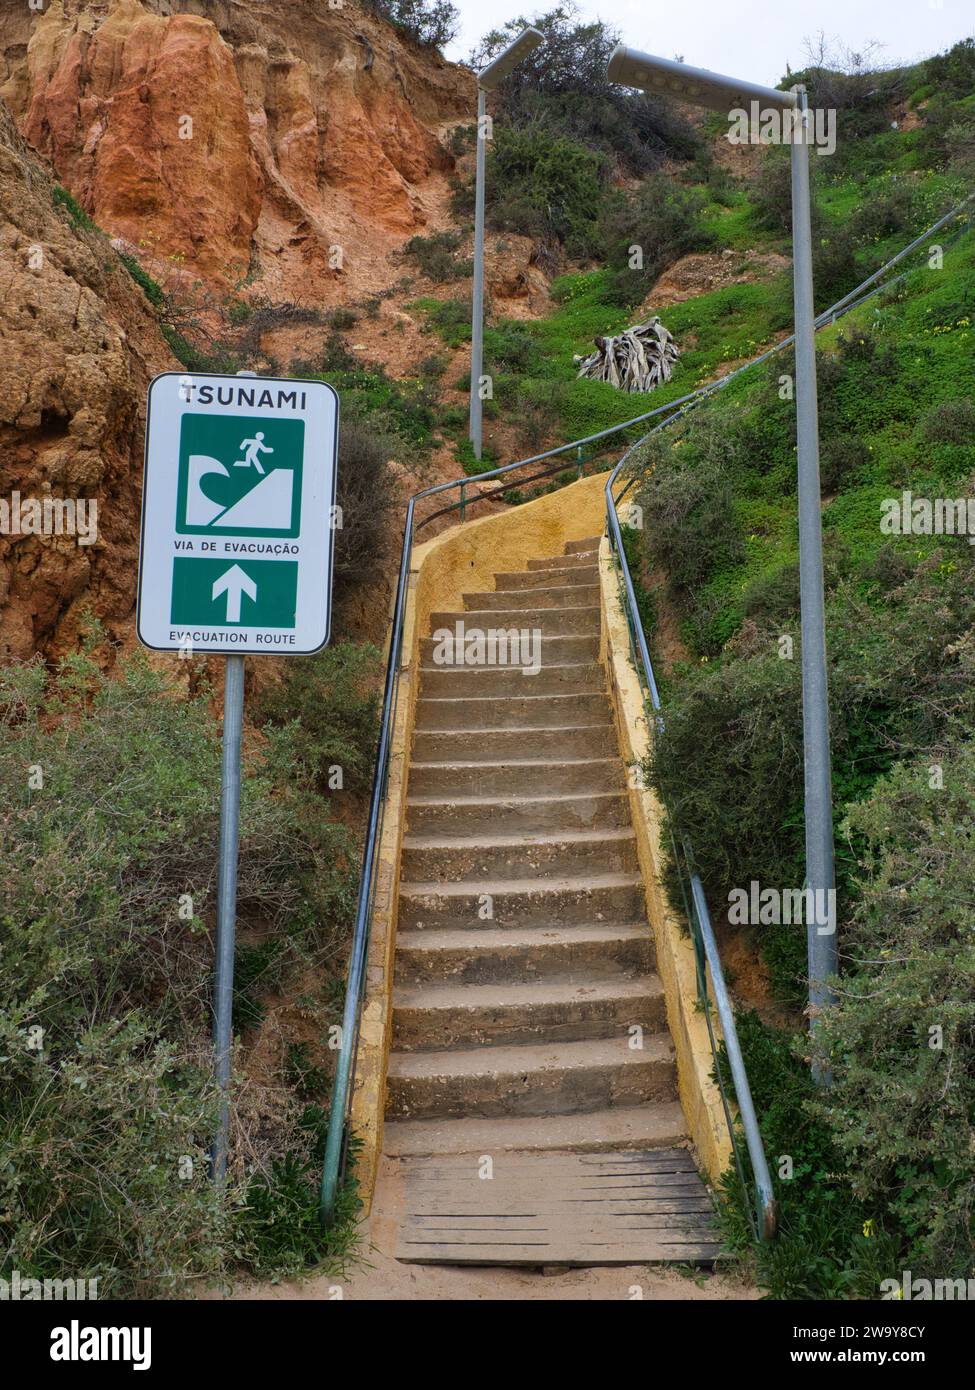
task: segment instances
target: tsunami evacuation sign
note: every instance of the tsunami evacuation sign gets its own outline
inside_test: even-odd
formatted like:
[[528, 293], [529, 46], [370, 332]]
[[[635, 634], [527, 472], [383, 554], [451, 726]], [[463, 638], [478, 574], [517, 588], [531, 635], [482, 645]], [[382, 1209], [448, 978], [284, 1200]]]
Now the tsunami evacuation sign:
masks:
[[310, 654], [322, 648], [329, 639], [335, 515], [338, 398], [332, 387], [320, 381], [168, 372], [153, 379], [149, 391], [138, 598], [138, 636], [148, 648], [224, 654]]

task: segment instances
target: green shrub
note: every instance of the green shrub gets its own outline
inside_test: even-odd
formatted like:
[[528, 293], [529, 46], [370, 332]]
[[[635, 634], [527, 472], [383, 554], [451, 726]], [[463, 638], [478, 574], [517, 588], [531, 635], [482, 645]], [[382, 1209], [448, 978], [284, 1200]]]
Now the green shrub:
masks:
[[693, 593], [717, 570], [739, 562], [744, 553], [744, 539], [735, 513], [733, 489], [727, 468], [714, 456], [693, 453], [689, 448], [672, 450], [666, 467], [657, 466], [648, 478], [640, 498], [645, 511], [647, 532], [653, 536], [653, 555], [666, 570], [670, 587], [678, 598]]
[[[282, 681], [264, 690], [258, 698], [257, 716], [277, 726], [293, 726], [292, 748], [300, 765], [323, 797], [333, 790], [361, 793], [370, 786], [378, 721], [378, 695], [376, 685], [380, 667], [380, 653], [372, 645], [347, 642], [333, 644], [314, 657], [289, 663]], [[341, 769], [341, 788], [335, 785], [334, 767]]]
[[[779, 1220], [778, 1237], [751, 1248], [758, 1279], [770, 1299], [823, 1299], [878, 1298], [881, 1279], [898, 1276], [897, 1244], [884, 1228], [880, 1207], [859, 1203], [842, 1171], [842, 1158], [830, 1129], [814, 1106], [819, 1094], [802, 1054], [802, 1039], [763, 1023], [754, 1011], [738, 1012], [736, 1025], [772, 1179]], [[742, 1135], [741, 1148], [748, 1191], [743, 1195], [734, 1167], [725, 1174], [721, 1185], [723, 1226], [731, 1247], [744, 1251], [751, 1245], [745, 1203], [754, 1209], [753, 1177]], [[732, 1082], [724, 1048], [719, 1060], [728, 1088]]]
[[504, 125], [496, 127], [487, 169], [488, 215], [491, 227], [562, 245], [568, 257], [584, 259], [596, 254], [600, 246], [598, 218], [609, 170], [605, 157], [540, 123], [522, 128]]
[[134, 257], [125, 253], [120, 253], [119, 258], [133, 279], [142, 289], [150, 303], [159, 309], [165, 303], [165, 295], [161, 286], [145, 271]]
[[[390, 459], [415, 461], [434, 444], [436, 390], [427, 378], [417, 377], [393, 380], [381, 365], [366, 362], [343, 349], [341, 364], [336, 357], [325, 363], [293, 364], [293, 371], [304, 365], [310, 375], [319, 375], [336, 387], [341, 395], [339, 502], [348, 504], [350, 516], [357, 515], [366, 523], [363, 529], [345, 536], [338, 534], [337, 557], [341, 564], [351, 561], [362, 548], [356, 541], [369, 535], [377, 545], [382, 533], [380, 522], [388, 507], [395, 504], [395, 495], [390, 491], [387, 465]], [[370, 500], [377, 514], [372, 523], [361, 511], [365, 478], [378, 489]], [[351, 473], [361, 459], [362, 477]]]
[[234, 299], [227, 305], [225, 310], [229, 323], [235, 327], [243, 327], [251, 322], [255, 314], [254, 305], [244, 300]]
[[309, 1101], [317, 1100], [326, 1095], [329, 1089], [330, 1081], [326, 1070], [314, 1063], [305, 1042], [289, 1044], [287, 1054], [286, 1073], [297, 1094], [304, 1100]]
[[848, 484], [869, 461], [868, 448], [861, 438], [851, 433], [829, 434], [822, 440], [820, 454], [820, 478], [822, 492], [826, 494], [835, 493]]
[[799, 604], [799, 568], [797, 562], [788, 561], [782, 564], [771, 568], [749, 581], [745, 589], [742, 606], [745, 616], [764, 626], [772, 624], [781, 625], [794, 616]]
[[54, 185], [52, 192], [52, 197], [54, 204], [64, 210], [75, 229], [96, 232], [101, 230], [68, 190], [59, 185]]
[[816, 42], [806, 46], [810, 61], [803, 71], [789, 74], [788, 85], [799, 82], [806, 84], [810, 107], [836, 111], [838, 115], [838, 153], [889, 127], [889, 110], [893, 102], [903, 99], [908, 90], [909, 71], [899, 67], [885, 68], [881, 66], [881, 45], [873, 41], [855, 50], [827, 42], [821, 34]]
[[456, 299], [445, 301], [430, 299], [421, 299], [413, 306], [424, 313], [430, 330], [435, 331], [449, 347], [456, 348], [471, 340], [471, 317], [472, 313], [470, 301]]
[[[229, 1267], [235, 1248], [233, 1198], [249, 1180], [242, 1154], [263, 1168], [293, 1151], [312, 1157], [293, 1134], [297, 1104], [283, 1093], [273, 1128], [244, 1093], [234, 1098], [235, 1155], [227, 1207], [207, 1179], [206, 1154], [214, 1128], [215, 1095], [210, 1073], [211, 914], [220, 794], [220, 740], [209, 710], [209, 694], [181, 699], [142, 656], [122, 662], [108, 680], [89, 655], [78, 655], [49, 676], [39, 663], [0, 671], [0, 714], [6, 751], [0, 766], [3, 825], [0, 852], [0, 1050], [6, 1059], [0, 1078], [0, 1264], [40, 1278], [98, 1277], [100, 1297], [178, 1295], [193, 1280]], [[285, 942], [286, 959], [305, 968], [336, 951], [348, 925], [353, 893], [347, 834], [329, 821], [313, 790], [286, 777], [293, 764], [284, 730], [244, 766], [237, 910], [241, 921]]]
[[640, 622], [648, 640], [652, 638], [656, 628], [657, 616], [656, 605], [653, 593], [648, 589], [643, 581], [642, 572], [644, 556], [639, 532], [634, 528], [622, 523], [620, 530], [623, 544], [623, 549], [634, 590]]
[[966, 37], [942, 54], [927, 59], [923, 65], [925, 82], [947, 99], [969, 98], [975, 88], [975, 37]]
[[[866, 1205], [889, 1213], [887, 1223], [902, 1233], [903, 1263], [917, 1277], [970, 1277], [975, 1251], [975, 910], [971, 896], [972, 825], [975, 818], [975, 750], [965, 736], [893, 769], [848, 816], [843, 831], [861, 846], [860, 897], [847, 933], [840, 998], [823, 1023], [834, 1077], [828, 1100], [812, 1108], [831, 1133], [855, 1196]], [[970, 681], [975, 673], [975, 654], [970, 635], [962, 640], [962, 660]]]
[[[665, 158], [690, 159], [703, 147], [700, 133], [667, 102], [621, 87], [607, 78], [607, 63], [620, 35], [601, 20], [581, 19], [572, 4], [559, 4], [547, 13], [535, 16], [530, 23], [542, 33], [544, 41], [535, 52], [527, 55], [495, 91], [494, 106], [498, 125], [525, 128], [542, 124], [575, 143], [605, 155], [631, 175], [640, 175], [660, 166]], [[476, 69], [481, 68], [512, 41], [528, 21], [516, 17], [486, 35], [470, 63]]]
[[[755, 881], [780, 888], [802, 886], [804, 870], [802, 827], [802, 735], [798, 634], [794, 632], [794, 660], [780, 658], [778, 624], [759, 634], [748, 651], [699, 668], [670, 692], [663, 733], [655, 740], [647, 772], [675, 825], [693, 844], [706, 891], [720, 918], [725, 915], [730, 890]], [[950, 565], [929, 561], [880, 609], [858, 596], [852, 582], [841, 583], [827, 604], [828, 657], [834, 802], [838, 809], [861, 798], [898, 758], [935, 744], [957, 720], [970, 719], [974, 710], [964, 636], [975, 617], [970, 548], [959, 543]], [[779, 990], [788, 997], [802, 978], [805, 946], [802, 929], [776, 928], [761, 931], [760, 944]], [[845, 891], [854, 865], [849, 851], [838, 845], [839, 886]], [[846, 895], [840, 892], [841, 925]]]
[[751, 189], [761, 224], [774, 231], [791, 235], [792, 218], [791, 161], [788, 149], [781, 146], [772, 146], [763, 151]]
[[458, 260], [456, 253], [462, 242], [461, 234], [450, 232], [437, 232], [427, 237], [414, 235], [405, 245], [404, 253], [414, 259], [422, 272], [430, 279], [437, 282], [466, 277], [472, 273], [472, 262]]
[[353, 409], [343, 418], [339, 436], [337, 497], [341, 512], [341, 527], [335, 531], [335, 576], [343, 587], [374, 577], [377, 557], [385, 546], [389, 520], [398, 500], [389, 467], [390, 460], [401, 452], [401, 441], [383, 429], [383, 418], [357, 417]]
[[[670, 175], [661, 172], [649, 175], [632, 196], [620, 195], [610, 201], [603, 217], [603, 235], [607, 248], [608, 263], [614, 269], [616, 292], [623, 303], [632, 304], [644, 298], [659, 275], [679, 258], [687, 254], [711, 249], [718, 243], [715, 234], [704, 226], [701, 216], [705, 205], [705, 196], [700, 190], [683, 187]], [[634, 247], [639, 250], [639, 268], [631, 268]]]
[[448, 0], [366, 0], [367, 7], [402, 30], [419, 44], [440, 49], [450, 43], [457, 35], [460, 20], [457, 8]]
[[968, 397], [961, 398], [940, 403], [925, 414], [919, 423], [919, 433], [927, 442], [966, 445], [975, 444], [975, 401]]
[[[235, 1232], [238, 1255], [258, 1278], [278, 1280], [302, 1275], [321, 1265], [339, 1275], [344, 1271], [355, 1245], [355, 1227], [361, 1203], [354, 1178], [346, 1182], [337, 1195], [333, 1222], [327, 1229], [321, 1225], [318, 1209], [321, 1163], [299, 1151], [274, 1160], [268, 1173], [256, 1175], [249, 1184], [237, 1214]], [[300, 1126], [307, 1136], [305, 1150], [318, 1155], [322, 1152], [324, 1115], [317, 1107], [306, 1107]]]
[[538, 376], [543, 372], [543, 355], [536, 335], [531, 326], [510, 320], [506, 320], [486, 329], [484, 335], [484, 350], [485, 360], [494, 371], [514, 374], [519, 377]]
[[340, 306], [330, 311], [326, 317], [327, 324], [334, 334], [350, 330], [359, 322], [359, 316], [354, 310], [346, 306]]

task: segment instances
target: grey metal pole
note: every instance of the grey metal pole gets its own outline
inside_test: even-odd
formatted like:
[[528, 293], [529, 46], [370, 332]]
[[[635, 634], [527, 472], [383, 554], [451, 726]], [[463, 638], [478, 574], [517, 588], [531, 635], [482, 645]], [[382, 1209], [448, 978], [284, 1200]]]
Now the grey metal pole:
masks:
[[486, 92], [478, 88], [475, 199], [475, 224], [472, 311], [470, 404], [470, 422], [469, 435], [476, 459], [480, 461], [482, 453], [482, 401], [480, 395], [480, 382], [483, 364], [484, 239], [485, 201]]
[[244, 684], [244, 657], [232, 655], [226, 658], [222, 759], [217, 911], [217, 929], [213, 1011], [214, 1073], [221, 1092], [219, 1121], [212, 1152], [211, 1170], [214, 1181], [222, 1184], [226, 1175], [229, 1132], [229, 1097], [231, 1074], [232, 1014], [241, 770], [241, 748]]
[[[820, 1010], [836, 998], [825, 982], [839, 971], [835, 921], [835, 884], [824, 600], [817, 393], [813, 289], [807, 98], [804, 87], [798, 86], [801, 126], [793, 131], [791, 149], [795, 327], [796, 398], [804, 764], [805, 837], [810, 1028], [815, 1034]], [[823, 1064], [814, 1060], [813, 1076], [821, 1084], [829, 1080]]]

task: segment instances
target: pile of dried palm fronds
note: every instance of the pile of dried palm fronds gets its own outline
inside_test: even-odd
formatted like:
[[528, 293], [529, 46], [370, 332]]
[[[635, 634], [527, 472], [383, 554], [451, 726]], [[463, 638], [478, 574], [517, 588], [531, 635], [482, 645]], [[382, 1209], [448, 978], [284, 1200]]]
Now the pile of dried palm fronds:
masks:
[[627, 329], [615, 337], [595, 338], [596, 351], [581, 361], [578, 376], [606, 382], [626, 392], [648, 392], [670, 379], [673, 365], [679, 357], [679, 350], [670, 334], [655, 315], [647, 322]]

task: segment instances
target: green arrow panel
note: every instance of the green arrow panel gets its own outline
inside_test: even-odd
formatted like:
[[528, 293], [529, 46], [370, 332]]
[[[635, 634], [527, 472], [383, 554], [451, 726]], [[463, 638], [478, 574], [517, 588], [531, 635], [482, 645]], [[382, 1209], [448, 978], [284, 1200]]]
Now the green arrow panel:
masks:
[[299, 566], [297, 561], [265, 561], [184, 557], [176, 557], [173, 562], [171, 623], [184, 625], [191, 624], [237, 625], [261, 628], [294, 629], [296, 625], [297, 586]]

